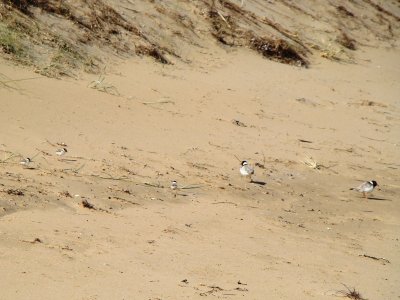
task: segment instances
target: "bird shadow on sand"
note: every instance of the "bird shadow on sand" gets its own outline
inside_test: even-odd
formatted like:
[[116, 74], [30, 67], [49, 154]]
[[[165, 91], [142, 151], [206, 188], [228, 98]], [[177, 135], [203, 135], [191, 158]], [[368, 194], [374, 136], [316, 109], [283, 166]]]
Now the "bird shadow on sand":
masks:
[[367, 201], [368, 200], [379, 201], [393, 201], [390, 199], [383, 198], [373, 197], [368, 197]]
[[254, 180], [253, 180], [249, 183], [251, 183], [263, 186], [266, 185], [266, 182]]

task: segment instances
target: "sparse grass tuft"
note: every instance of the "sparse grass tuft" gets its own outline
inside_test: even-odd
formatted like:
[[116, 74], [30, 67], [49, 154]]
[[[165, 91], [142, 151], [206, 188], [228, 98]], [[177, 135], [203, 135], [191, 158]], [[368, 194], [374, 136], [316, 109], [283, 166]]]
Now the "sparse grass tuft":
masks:
[[23, 59], [26, 55], [25, 50], [22, 43], [18, 33], [14, 31], [8, 27], [4, 24], [0, 23], [0, 47], [4, 53], [12, 55], [18, 59]]
[[300, 162], [304, 163], [307, 166], [313, 169], [320, 170], [322, 167], [322, 165], [320, 164], [312, 158], [313, 157], [309, 155], [307, 156], [306, 156], [304, 160]]
[[347, 289], [345, 290], [338, 291], [336, 295], [339, 296], [348, 298], [354, 300], [368, 300], [365, 298], [363, 298], [359, 292], [354, 289], [356, 288], [350, 288], [344, 284], [342, 285]]
[[97, 90], [103, 92], [116, 96], [120, 96], [120, 94], [117, 88], [114, 86], [105, 82], [105, 78], [102, 74], [98, 79], [91, 82], [88, 86], [89, 87]]

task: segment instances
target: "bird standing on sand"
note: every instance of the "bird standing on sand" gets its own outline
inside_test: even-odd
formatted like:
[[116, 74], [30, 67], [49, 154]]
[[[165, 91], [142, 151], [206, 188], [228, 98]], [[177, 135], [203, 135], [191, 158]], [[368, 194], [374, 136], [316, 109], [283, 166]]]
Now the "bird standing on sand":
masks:
[[177, 181], [173, 180], [171, 183], [171, 187], [170, 185], [171, 190], [175, 191], [174, 192], [174, 196], [175, 198], [177, 194], [178, 184], [177, 186]]
[[355, 190], [359, 192], [363, 193], [363, 195], [367, 200], [367, 193], [369, 193], [373, 191], [376, 186], [378, 186], [378, 183], [374, 180], [370, 181], [367, 181], [358, 186], [359, 187], [352, 188], [349, 190]]
[[20, 162], [21, 165], [28, 166], [32, 161], [28, 156], [27, 158], [23, 158]]
[[61, 149], [57, 149], [56, 152], [57, 155], [61, 156], [68, 152], [66, 148], [59, 148]]
[[245, 160], [241, 162], [240, 174], [243, 176], [248, 177], [250, 178], [250, 182], [252, 182], [252, 175], [254, 175], [254, 168], [248, 164], [249, 163]]

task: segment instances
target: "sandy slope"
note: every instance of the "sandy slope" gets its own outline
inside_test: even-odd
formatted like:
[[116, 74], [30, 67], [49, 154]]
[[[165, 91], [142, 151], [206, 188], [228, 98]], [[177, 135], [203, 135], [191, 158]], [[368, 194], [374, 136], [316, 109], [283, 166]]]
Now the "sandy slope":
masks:
[[[121, 96], [114, 96], [86, 87], [96, 77], [85, 75], [78, 81], [49, 79], [1, 61], [1, 75], [10, 79], [37, 78], [32, 80], [8, 82], [10, 88], [0, 87], [1, 172], [0, 201], [0, 280], [1, 299], [202, 299], [206, 297], [226, 299], [334, 299], [342, 283], [355, 288], [367, 299], [396, 299], [400, 297], [399, 187], [400, 104], [399, 100], [400, 54], [398, 50], [364, 49], [358, 53], [355, 64], [340, 64], [314, 58], [312, 69], [301, 69], [265, 60], [246, 50], [229, 52], [213, 48], [193, 55], [204, 64], [164, 66], [153, 64], [150, 59], [134, 59], [119, 65], [110, 66], [103, 82], [115, 87]], [[236, 157], [266, 166], [256, 168], [256, 180], [267, 184], [250, 184], [240, 178]], [[365, 179], [375, 179], [382, 185], [369, 201], [348, 189]], [[169, 182], [174, 179], [182, 186], [194, 185], [198, 188], [180, 190], [176, 199], [169, 189]], [[308, 154], [324, 167], [315, 171], [301, 162]], [[69, 152], [63, 157], [55, 156], [56, 143], [66, 143]], [[34, 157], [31, 169], [22, 168], [18, 155]], [[96, 211], [80, 206], [83, 198], [94, 204]], [[13, 195], [11, 189], [20, 189], [24, 195]], [[389, 260], [372, 260], [363, 254]]]

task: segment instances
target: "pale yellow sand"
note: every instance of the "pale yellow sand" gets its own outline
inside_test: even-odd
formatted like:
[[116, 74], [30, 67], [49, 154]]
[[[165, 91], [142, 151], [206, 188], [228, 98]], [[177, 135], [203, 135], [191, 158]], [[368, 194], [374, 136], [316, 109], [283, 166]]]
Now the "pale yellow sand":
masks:
[[[11, 79], [39, 78], [9, 83], [16, 89], [0, 88], [0, 126], [1, 160], [8, 159], [12, 153], [31, 157], [38, 153], [30, 169], [23, 169], [17, 156], [0, 164], [0, 283], [1, 299], [334, 299], [342, 283], [355, 288], [367, 299], [399, 299], [400, 265], [399, 147], [400, 143], [400, 54], [398, 50], [362, 49], [357, 55], [355, 64], [333, 63], [314, 56], [311, 69], [301, 69], [268, 61], [244, 49], [229, 53], [219, 50], [198, 54], [197, 61], [205, 61], [202, 66], [178, 63], [172, 66], [162, 66], [149, 59], [133, 59], [109, 69], [104, 82], [115, 87], [122, 96], [116, 97], [87, 87], [97, 76], [84, 75], [78, 80], [45, 78], [1, 60], [1, 73]], [[235, 157], [265, 166], [257, 168], [254, 179], [267, 185], [250, 184], [238, 176], [239, 163]], [[367, 200], [349, 189], [362, 181], [376, 179], [381, 187]], [[182, 186], [194, 185], [198, 188], [179, 190], [176, 199], [168, 186], [174, 178]], [[68, 153], [62, 157], [55, 156], [56, 143], [67, 143]], [[308, 168], [303, 162], [308, 155], [321, 165], [320, 170]], [[98, 209], [90, 210], [79, 205], [84, 198]], [[20, 189], [24, 196], [12, 195], [10, 189]], [[388, 260], [372, 260], [363, 254]], [[243, 123], [245, 127], [233, 124], [235, 120]]]

